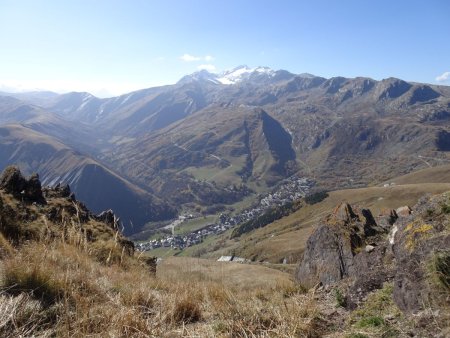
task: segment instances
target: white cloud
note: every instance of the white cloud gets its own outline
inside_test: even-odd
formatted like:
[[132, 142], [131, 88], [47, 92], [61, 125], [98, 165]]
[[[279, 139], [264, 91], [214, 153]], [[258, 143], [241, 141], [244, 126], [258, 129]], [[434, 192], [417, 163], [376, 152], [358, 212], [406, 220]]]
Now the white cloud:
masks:
[[210, 62], [214, 60], [215, 59], [214, 57], [210, 55], [202, 56], [197, 56], [191, 55], [186, 53], [180, 57], [180, 61], [181, 60], [185, 62], [190, 62], [203, 61]]
[[450, 72], [444, 72], [444, 73], [436, 77], [436, 81], [440, 82], [444, 82], [450, 79]]
[[203, 58], [195, 56], [189, 54], [185, 54], [180, 57], [181, 60], [187, 62], [199, 61]]
[[196, 67], [198, 68], [196, 69], [201, 70], [206, 70], [210, 72], [214, 72], [216, 69], [216, 67], [214, 65], [210, 64], [203, 64]]

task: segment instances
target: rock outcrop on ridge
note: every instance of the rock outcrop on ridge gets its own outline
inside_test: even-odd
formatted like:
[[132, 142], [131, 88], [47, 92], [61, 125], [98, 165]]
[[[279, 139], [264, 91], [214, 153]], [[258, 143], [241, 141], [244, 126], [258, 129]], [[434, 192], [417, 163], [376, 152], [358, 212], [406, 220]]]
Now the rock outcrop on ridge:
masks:
[[97, 215], [93, 214], [82, 202], [77, 201], [69, 186], [59, 184], [54, 187], [48, 187], [42, 188], [38, 174], [33, 174], [27, 180], [16, 166], [11, 166], [6, 168], [0, 177], [0, 232], [13, 241], [18, 242], [46, 237], [64, 237], [69, 236], [69, 232], [79, 233], [80, 239], [89, 242], [115, 238], [119, 248], [130, 255], [134, 253], [134, 244], [120, 234], [120, 221], [110, 209]]
[[336, 208], [322, 223], [310, 237], [302, 260], [296, 272], [298, 282], [309, 288], [319, 285], [329, 288], [334, 287], [345, 290], [345, 306], [350, 309], [354, 309], [367, 300], [368, 293], [381, 289], [388, 283], [393, 285], [392, 299], [402, 312], [423, 318], [425, 323], [431, 319], [436, 323], [449, 323], [450, 316], [450, 194], [446, 193], [438, 196], [425, 196], [412, 208], [404, 207], [393, 210], [383, 210], [380, 216], [375, 219], [370, 211], [343, 203]]
[[354, 257], [360, 252], [363, 252], [366, 245], [370, 244], [373, 237], [384, 232], [382, 228], [378, 227], [370, 210], [353, 207], [346, 203], [342, 203], [329, 215], [308, 240], [306, 249], [303, 260], [297, 272], [297, 278], [306, 286], [311, 287], [318, 283], [327, 284], [334, 283], [344, 278], [356, 275], [359, 267]]
[[1, 189], [17, 198], [25, 201], [34, 202], [41, 204], [45, 204], [46, 202], [43, 196], [41, 185], [38, 174], [31, 175], [29, 179], [24, 178], [19, 169], [15, 166], [11, 166], [6, 168], [0, 178], [0, 189]]

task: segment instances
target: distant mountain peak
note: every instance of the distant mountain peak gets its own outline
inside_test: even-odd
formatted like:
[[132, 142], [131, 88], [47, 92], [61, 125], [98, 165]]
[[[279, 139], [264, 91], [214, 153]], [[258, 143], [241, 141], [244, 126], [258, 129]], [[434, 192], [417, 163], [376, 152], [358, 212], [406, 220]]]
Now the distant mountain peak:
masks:
[[218, 76], [218, 81], [223, 84], [234, 84], [242, 81], [248, 79], [251, 75], [255, 73], [264, 74], [272, 78], [275, 74], [277, 72], [268, 67], [264, 67], [258, 66], [260, 67], [251, 68], [246, 65], [242, 65], [237, 67], [230, 70], [225, 71]]
[[[178, 81], [178, 84], [182, 84], [189, 83], [193, 81], [206, 81], [218, 84], [231, 85], [240, 83], [249, 80], [262, 79], [266, 80], [275, 79], [281, 79], [281, 77], [292, 76], [294, 75], [286, 71], [280, 70], [275, 71], [269, 67], [260, 66], [252, 68], [246, 65], [241, 65], [231, 69], [226, 70], [219, 74], [211, 73], [206, 70], [201, 70], [185, 76]], [[305, 72], [304, 77], [314, 77], [310, 74], [306, 74]]]
[[300, 73], [302, 74], [298, 74], [297, 76], [305, 78], [315, 78], [316, 76], [312, 74], [308, 73]]
[[218, 75], [216, 74], [211, 73], [204, 69], [195, 72], [189, 75], [187, 75], [181, 78], [177, 83], [180, 84], [184, 84], [189, 83], [195, 81], [208, 81], [217, 84], [221, 83], [217, 80]]

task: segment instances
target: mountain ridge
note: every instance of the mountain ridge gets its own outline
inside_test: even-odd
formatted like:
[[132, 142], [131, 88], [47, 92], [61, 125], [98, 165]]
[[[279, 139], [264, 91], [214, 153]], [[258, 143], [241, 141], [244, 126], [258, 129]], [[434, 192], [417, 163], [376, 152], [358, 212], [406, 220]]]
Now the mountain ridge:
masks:
[[[41, 176], [41, 180], [45, 185], [54, 186], [61, 183], [69, 184], [72, 190], [80, 200], [87, 204], [93, 211], [98, 212], [112, 208], [122, 218], [126, 234], [136, 230], [146, 222], [163, 218], [165, 212], [170, 217], [174, 217], [174, 209], [146, 191], [119, 176], [95, 160], [46, 135], [39, 133], [21, 125], [1, 125], [0, 130], [0, 167], [5, 168], [9, 165], [14, 164], [18, 165], [22, 171], [28, 174], [39, 172]], [[131, 228], [133, 223], [135, 228]]]
[[[41, 106], [10, 98], [0, 97], [0, 123], [21, 123], [39, 132], [50, 135], [113, 169], [115, 173], [163, 200], [172, 200], [183, 209], [199, 211], [206, 214], [215, 208], [230, 210], [246, 199], [254, 198], [292, 174], [310, 178], [326, 189], [362, 187], [429, 166], [448, 161], [450, 146], [450, 87], [409, 82], [394, 78], [389, 78], [378, 81], [365, 77], [348, 78], [342, 77], [324, 78], [305, 73], [297, 74], [260, 67], [239, 66], [223, 74], [213, 74], [203, 71], [189, 75], [176, 84], [145, 89], [107, 99], [96, 98], [88, 93], [70, 93], [53, 97]], [[230, 84], [224, 84], [209, 80], [229, 76]], [[282, 140], [282, 146], [276, 146], [278, 139]]]

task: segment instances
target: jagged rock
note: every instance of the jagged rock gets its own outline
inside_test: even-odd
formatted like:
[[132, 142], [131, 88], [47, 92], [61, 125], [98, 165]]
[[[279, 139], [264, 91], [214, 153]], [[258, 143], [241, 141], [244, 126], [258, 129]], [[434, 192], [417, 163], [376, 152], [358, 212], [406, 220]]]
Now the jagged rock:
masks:
[[[297, 279], [306, 286], [310, 287], [320, 282], [326, 286], [344, 279], [339, 285], [345, 289], [345, 299], [347, 308], [354, 309], [367, 300], [368, 293], [381, 288], [388, 282], [393, 282], [393, 300], [403, 313], [415, 315], [424, 311], [450, 308], [450, 247], [450, 216], [447, 212], [447, 207], [450, 203], [449, 194], [421, 198], [413, 208], [405, 207], [392, 211], [384, 211], [381, 216], [390, 224], [398, 212], [401, 216], [393, 223], [389, 236], [385, 231], [372, 236], [367, 236], [368, 231], [362, 231], [366, 222], [371, 223], [370, 216], [364, 217], [363, 212], [344, 204], [339, 206], [313, 234], [308, 240], [305, 254], [297, 272]], [[434, 321], [448, 321], [450, 314], [447, 310], [435, 316]], [[365, 245], [363, 251], [361, 246], [354, 246], [359, 242]], [[378, 226], [372, 226], [373, 231], [378, 231]]]
[[370, 245], [366, 245], [365, 250], [368, 254], [369, 253], [372, 252], [375, 248], [374, 246]]
[[151, 274], [156, 275], [157, 265], [157, 257], [144, 257], [143, 260], [144, 264], [148, 267], [149, 271]]
[[334, 231], [329, 225], [320, 226], [316, 231], [309, 239], [307, 243], [307, 247], [301, 264], [296, 274], [297, 278], [301, 284], [307, 287], [312, 287], [319, 282], [325, 285], [336, 282], [348, 275], [353, 268], [352, 260], [353, 262], [352, 244], [347, 238], [345, 239]]
[[43, 189], [44, 196], [47, 198], [68, 198], [71, 196], [71, 192], [70, 188], [68, 184], [64, 184], [58, 183], [56, 186], [52, 187], [47, 187]]
[[0, 188], [5, 190], [5, 192], [11, 194], [15, 197], [20, 199], [22, 191], [24, 191], [27, 183], [26, 179], [23, 177], [18, 167], [13, 166], [9, 166], [4, 170], [0, 179]]
[[345, 277], [354, 275], [360, 272], [355, 269], [355, 263], [354, 258], [364, 245], [366, 238], [384, 231], [378, 228], [370, 210], [364, 209], [352, 208], [348, 203], [342, 203], [326, 218], [324, 223], [314, 232], [308, 240], [303, 259], [297, 271], [296, 276], [300, 283], [307, 287], [311, 287], [320, 282], [325, 285], [337, 282]]
[[357, 215], [353, 212], [352, 208], [349, 204], [345, 203], [341, 203], [338, 207], [337, 206], [329, 218], [329, 220], [334, 220], [341, 221], [347, 224], [357, 217]]
[[[448, 197], [444, 195], [430, 196], [419, 201], [414, 208], [414, 213], [397, 221], [395, 225], [398, 229], [395, 235], [395, 240], [392, 248], [397, 264], [397, 269], [394, 281], [394, 299], [399, 308], [406, 313], [417, 313], [434, 302], [440, 302], [444, 300], [436, 291], [436, 287], [430, 278], [433, 273], [433, 262], [437, 255], [443, 254], [450, 256], [450, 232], [445, 224], [445, 218], [440, 212], [441, 206], [448, 203]], [[419, 215], [426, 215], [428, 210], [434, 210], [435, 217], [424, 217]], [[450, 306], [450, 298], [447, 297], [447, 306]]]
[[409, 206], [404, 206], [400, 207], [395, 210], [398, 217], [406, 217], [410, 215], [412, 210]]
[[346, 296], [346, 301], [348, 309], [355, 309], [360, 303], [364, 301], [368, 293], [378, 289], [382, 288], [384, 283], [393, 279], [395, 272], [395, 267], [393, 263], [393, 257], [387, 245], [384, 240], [381, 244], [376, 246], [368, 245], [366, 247], [374, 248], [369, 251], [365, 250], [358, 253], [354, 258], [355, 274], [351, 276], [353, 280], [348, 289]]
[[391, 209], [382, 209], [378, 217], [376, 219], [377, 224], [384, 229], [390, 229], [398, 218], [398, 216], [395, 210]]
[[8, 166], [4, 171], [0, 179], [0, 188], [6, 190], [4, 191], [14, 196], [14, 197], [23, 201], [34, 202], [45, 205], [46, 201], [43, 195], [41, 184], [38, 174], [32, 174], [28, 180], [24, 178], [20, 171], [18, 167], [14, 166]]
[[45, 204], [46, 203], [45, 199], [43, 195], [41, 183], [39, 179], [39, 175], [37, 173], [33, 174], [32, 174], [28, 180], [25, 191], [25, 198], [32, 202], [36, 202], [41, 204]]
[[110, 208], [109, 210], [101, 212], [101, 213], [95, 216], [94, 215], [94, 219], [105, 223], [111, 227], [111, 228], [118, 229], [120, 221], [120, 218], [116, 217], [114, 213]]

